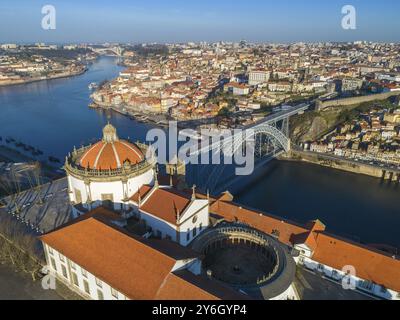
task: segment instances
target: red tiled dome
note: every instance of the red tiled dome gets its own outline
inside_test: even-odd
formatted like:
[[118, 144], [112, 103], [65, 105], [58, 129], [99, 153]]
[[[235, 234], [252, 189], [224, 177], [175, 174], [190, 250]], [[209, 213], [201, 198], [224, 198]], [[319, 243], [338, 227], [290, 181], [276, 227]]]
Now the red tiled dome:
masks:
[[103, 130], [103, 140], [97, 143], [84, 153], [80, 159], [80, 166], [86, 168], [90, 169], [105, 170], [121, 168], [126, 161], [133, 165], [140, 163], [145, 159], [142, 151], [135, 145], [126, 141], [118, 139], [115, 128], [108, 124]]

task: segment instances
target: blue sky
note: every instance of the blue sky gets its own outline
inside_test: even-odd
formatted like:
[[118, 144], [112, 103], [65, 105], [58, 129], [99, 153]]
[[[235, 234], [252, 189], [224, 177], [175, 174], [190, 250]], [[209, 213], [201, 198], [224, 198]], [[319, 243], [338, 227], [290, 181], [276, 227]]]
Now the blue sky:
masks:
[[[143, 1], [129, 0], [48, 0], [44, 1], [32, 0], [0, 0], [0, 42], [50, 42], [57, 43], [80, 42], [170, 42], [203, 41], [234, 41], [243, 39], [256, 42], [333, 41], [350, 41], [359, 40], [400, 42], [400, 20], [398, 16], [400, 9], [400, 1], [396, 0], [200, 0], [149, 0]], [[47, 4], [54, 5], [57, 11], [57, 29], [44, 31], [41, 27], [41, 7]], [[348, 4], [354, 5], [357, 10], [357, 30], [345, 30], [341, 29], [342, 7]]]

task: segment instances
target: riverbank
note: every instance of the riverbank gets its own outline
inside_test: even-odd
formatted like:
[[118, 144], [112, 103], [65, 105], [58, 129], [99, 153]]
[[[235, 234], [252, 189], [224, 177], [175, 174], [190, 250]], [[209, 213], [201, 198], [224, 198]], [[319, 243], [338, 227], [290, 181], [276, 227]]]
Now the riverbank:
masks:
[[37, 77], [26, 79], [16, 80], [12, 80], [8, 82], [0, 82], [0, 87], [5, 87], [32, 83], [36, 82], [43, 81], [58, 79], [74, 77], [84, 74], [88, 69], [85, 66], [83, 69], [76, 72], [67, 72], [49, 76], [41, 77]]
[[88, 106], [91, 108], [96, 109], [111, 110], [128, 117], [133, 120], [144, 123], [149, 123], [154, 124], [158, 126], [164, 127], [168, 126], [169, 120], [168, 116], [161, 114], [157, 114], [145, 113], [138, 111], [140, 110], [135, 111], [131, 111], [122, 106], [110, 105], [95, 101], [94, 101]]
[[359, 162], [348, 159], [338, 157], [331, 155], [324, 154], [306, 151], [292, 150], [289, 154], [281, 156], [280, 160], [290, 161], [305, 162], [315, 164], [333, 169], [339, 170], [352, 173], [359, 174], [393, 182], [398, 183], [400, 182], [400, 170], [388, 167], [368, 164], [363, 162]]
[[13, 163], [31, 163], [40, 162], [41, 166], [41, 171], [43, 176], [51, 180], [56, 180], [62, 178], [65, 174], [58, 168], [53, 167], [43, 162], [23, 154], [20, 152], [4, 145], [0, 145], [0, 162]]

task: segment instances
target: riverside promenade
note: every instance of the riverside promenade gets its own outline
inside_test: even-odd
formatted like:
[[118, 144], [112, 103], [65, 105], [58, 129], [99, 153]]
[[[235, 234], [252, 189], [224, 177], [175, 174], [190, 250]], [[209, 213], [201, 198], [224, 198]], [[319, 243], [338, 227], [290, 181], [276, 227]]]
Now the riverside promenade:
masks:
[[73, 77], [78, 76], [83, 74], [88, 70], [86, 67], [82, 67], [82, 68], [78, 70], [75, 72], [65, 72], [57, 74], [46, 76], [39, 77], [35, 77], [23, 79], [6, 81], [7, 82], [0, 82], [0, 87], [12, 86], [15, 85], [26, 84], [40, 81], [44, 81], [57, 79]]
[[329, 154], [319, 153], [308, 151], [304, 151], [297, 149], [299, 150], [292, 150], [289, 156], [281, 156], [281, 160], [302, 161], [312, 163], [331, 168], [354, 173], [361, 174], [385, 180], [389, 180], [395, 182], [400, 182], [400, 168], [393, 166], [384, 164], [372, 163], [366, 161], [349, 159]]

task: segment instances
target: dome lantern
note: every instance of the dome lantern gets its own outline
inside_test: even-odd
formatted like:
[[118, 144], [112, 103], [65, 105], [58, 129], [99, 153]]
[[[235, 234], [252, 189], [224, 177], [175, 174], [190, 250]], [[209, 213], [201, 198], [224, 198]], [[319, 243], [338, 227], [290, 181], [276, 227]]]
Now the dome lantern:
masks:
[[111, 143], [115, 142], [119, 140], [117, 135], [117, 131], [116, 128], [109, 123], [103, 128], [103, 141], [106, 143]]

